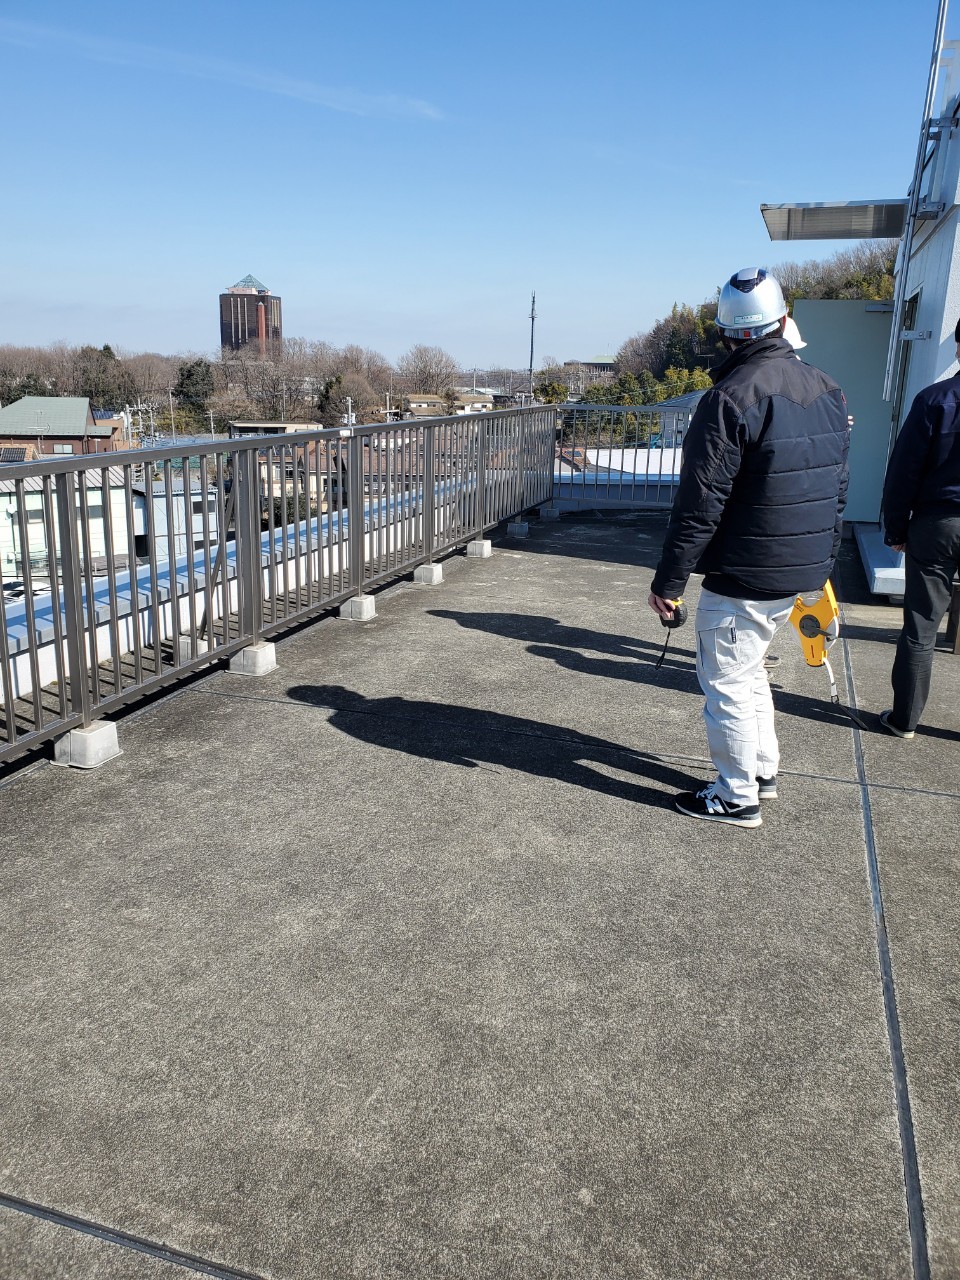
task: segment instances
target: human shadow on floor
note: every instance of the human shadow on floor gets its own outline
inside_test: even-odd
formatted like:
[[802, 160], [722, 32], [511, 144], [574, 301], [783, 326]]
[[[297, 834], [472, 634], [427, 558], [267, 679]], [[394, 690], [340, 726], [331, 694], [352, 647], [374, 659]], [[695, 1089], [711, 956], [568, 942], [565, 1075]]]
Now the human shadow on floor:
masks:
[[[671, 795], [646, 783], [653, 782], [671, 791], [684, 790], [701, 780], [652, 754], [560, 726], [516, 716], [459, 705], [396, 697], [370, 698], [340, 685], [299, 685], [288, 689], [290, 699], [331, 712], [327, 723], [361, 742], [459, 767], [515, 770], [572, 784], [593, 792], [660, 808], [669, 802]], [[607, 773], [604, 769], [635, 775], [636, 780]]]
[[[663, 640], [656, 636], [654, 641], [563, 625], [554, 618], [510, 613], [472, 613], [433, 609], [430, 614], [470, 629], [482, 630], [514, 639], [531, 641], [526, 650], [533, 656], [549, 659], [565, 669], [583, 675], [620, 680], [672, 692], [701, 696], [692, 649], [677, 647], [677, 633], [671, 633], [664, 664], [658, 668], [655, 663], [663, 648]], [[772, 683], [776, 713], [850, 728], [851, 720], [845, 711], [831, 703], [825, 673], [811, 670], [812, 689], [821, 680], [822, 697], [786, 690], [777, 682]], [[601, 655], [596, 657], [584, 652], [585, 648]]]
[[[651, 650], [657, 652], [662, 648], [664, 631], [651, 611], [647, 610], [650, 622], [649, 628], [650, 638], [633, 635], [624, 635], [563, 624], [558, 619], [544, 615], [498, 612], [472, 612], [438, 609], [427, 610], [427, 615], [455, 622], [464, 628], [482, 631], [524, 641], [591, 650], [616, 656], [645, 657]], [[692, 649], [676, 649], [674, 653], [694, 657]]]

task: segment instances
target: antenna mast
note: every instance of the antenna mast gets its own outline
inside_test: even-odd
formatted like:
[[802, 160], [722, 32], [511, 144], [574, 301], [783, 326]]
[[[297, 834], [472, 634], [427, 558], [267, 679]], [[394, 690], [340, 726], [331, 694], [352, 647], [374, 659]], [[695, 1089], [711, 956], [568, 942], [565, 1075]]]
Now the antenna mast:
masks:
[[529, 391], [532, 398], [534, 389], [533, 378], [534, 354], [534, 339], [536, 312], [535, 307], [535, 290], [531, 296], [531, 309], [529, 317], [531, 323], [530, 338], [529, 382]]

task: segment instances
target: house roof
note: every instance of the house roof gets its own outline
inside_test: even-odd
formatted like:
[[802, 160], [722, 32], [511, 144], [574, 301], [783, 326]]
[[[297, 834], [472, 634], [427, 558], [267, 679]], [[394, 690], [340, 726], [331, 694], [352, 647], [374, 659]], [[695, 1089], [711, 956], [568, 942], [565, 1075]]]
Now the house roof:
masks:
[[91, 416], [89, 399], [85, 397], [51, 397], [27, 396], [0, 409], [0, 437], [57, 437], [80, 438], [87, 436], [109, 438], [112, 433], [109, 421], [96, 422]]
[[[4, 479], [0, 471], [0, 494], [14, 495], [17, 491], [17, 484], [22, 483], [25, 492], [43, 493], [44, 477], [40, 475], [27, 476], [20, 482]], [[104, 472], [99, 468], [90, 468], [76, 472], [80, 482], [90, 490], [101, 491], [103, 486], [102, 476]], [[110, 489], [123, 489], [126, 481], [125, 469], [120, 466], [112, 466], [105, 469], [108, 478], [106, 486]]]

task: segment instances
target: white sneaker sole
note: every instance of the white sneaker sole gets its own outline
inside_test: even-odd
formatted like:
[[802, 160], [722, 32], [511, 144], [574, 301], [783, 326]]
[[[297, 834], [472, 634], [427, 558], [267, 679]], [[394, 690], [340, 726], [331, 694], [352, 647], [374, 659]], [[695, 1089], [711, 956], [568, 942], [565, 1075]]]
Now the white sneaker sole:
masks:
[[687, 816], [706, 821], [725, 824], [743, 828], [756, 828], [762, 825], [762, 816], [758, 814], [754, 817], [746, 818], [723, 814], [708, 814], [695, 812], [676, 802], [675, 807], [677, 811]]

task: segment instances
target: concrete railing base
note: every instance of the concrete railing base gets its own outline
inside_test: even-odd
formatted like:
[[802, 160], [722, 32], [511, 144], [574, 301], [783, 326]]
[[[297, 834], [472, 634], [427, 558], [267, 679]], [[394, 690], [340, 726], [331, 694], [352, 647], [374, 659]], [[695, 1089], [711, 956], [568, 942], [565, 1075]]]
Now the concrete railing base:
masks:
[[259, 642], [246, 647], [231, 657], [229, 667], [231, 673], [246, 676], [260, 676], [277, 669], [276, 648], [272, 642]]
[[559, 509], [551, 505], [545, 505], [540, 508], [539, 512], [541, 520], [550, 521], [559, 521], [561, 513]]
[[[179, 660], [181, 664], [187, 663], [192, 660], [191, 642], [190, 636], [179, 636], [178, 648]], [[197, 656], [209, 652], [209, 641], [198, 639], [197, 646]]]
[[113, 722], [99, 721], [90, 725], [72, 730], [56, 741], [54, 748], [54, 762], [59, 765], [83, 769], [94, 769], [122, 754], [119, 746], [116, 726]]
[[526, 538], [529, 534], [529, 522], [521, 520], [518, 520], [507, 523], [507, 534], [512, 537], [519, 538]]
[[466, 549], [466, 555], [470, 558], [490, 558], [492, 555], [492, 542], [488, 539], [477, 539], [467, 544]]
[[376, 616], [376, 607], [374, 598], [366, 595], [351, 597], [339, 608], [339, 616], [348, 620], [361, 621], [373, 620]]
[[433, 586], [442, 583], [443, 579], [442, 565], [432, 563], [419, 566], [414, 572], [414, 582]]

